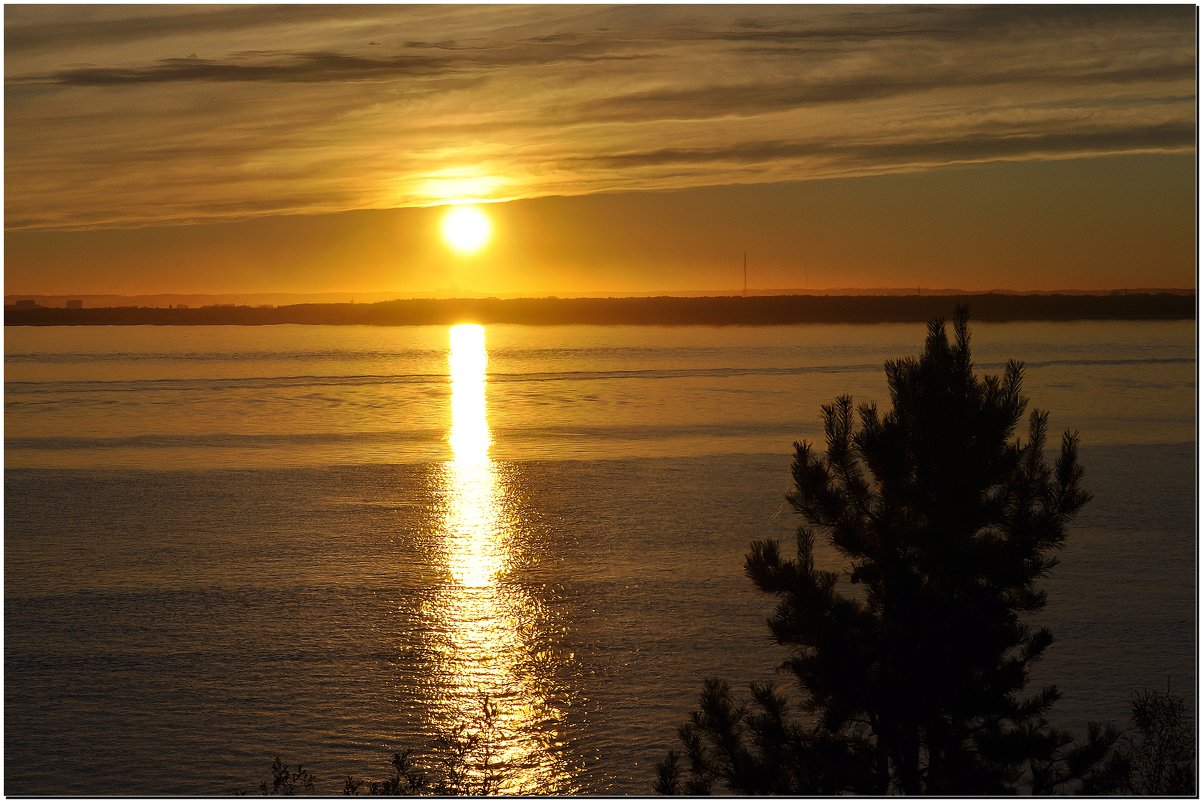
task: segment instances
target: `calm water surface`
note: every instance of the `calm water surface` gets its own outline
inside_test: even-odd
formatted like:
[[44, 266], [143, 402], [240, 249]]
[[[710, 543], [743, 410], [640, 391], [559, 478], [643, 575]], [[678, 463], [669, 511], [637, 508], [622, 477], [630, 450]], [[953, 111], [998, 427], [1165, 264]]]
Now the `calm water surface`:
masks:
[[[391, 751], [475, 721], [485, 697], [498, 709], [494, 734], [508, 792], [644, 793], [707, 675], [739, 683], [772, 678], [785, 653], [770, 643], [764, 622], [772, 607], [740, 573], [750, 540], [790, 537], [795, 524], [784, 502], [792, 440], [820, 438], [819, 405], [842, 393], [887, 403], [882, 361], [919, 352], [923, 325], [751, 327], [396, 327], [7, 328], [5, 340], [5, 792], [10, 793], [224, 793], [255, 788], [276, 754], [314, 770], [322, 791], [338, 793], [344, 776], [382, 777]], [[1064, 694], [1053, 721], [1081, 732], [1088, 719], [1121, 720], [1132, 690], [1171, 686], [1191, 698], [1195, 663], [1194, 325], [1190, 323], [982, 323], [973, 328], [976, 363], [997, 372], [1008, 357], [1024, 359], [1031, 405], [1051, 410], [1051, 428], [1078, 428], [1092, 501], [1074, 527], [1041, 618], [1058, 640], [1034, 671], [1034, 686], [1055, 681]]]

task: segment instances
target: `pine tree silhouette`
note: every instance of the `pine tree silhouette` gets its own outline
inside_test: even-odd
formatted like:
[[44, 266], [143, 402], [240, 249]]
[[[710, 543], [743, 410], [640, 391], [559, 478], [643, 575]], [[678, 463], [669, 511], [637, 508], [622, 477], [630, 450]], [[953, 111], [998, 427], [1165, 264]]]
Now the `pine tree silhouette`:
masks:
[[[1072, 737], [1047, 725], [1045, 714], [1060, 695], [1053, 685], [1027, 695], [1030, 667], [1053, 641], [1048, 629], [1029, 627], [1024, 617], [1047, 604], [1038, 581], [1054, 567], [1070, 520], [1090, 497], [1081, 487], [1076, 433], [1065, 433], [1053, 467], [1044, 462], [1048, 415], [1034, 410], [1023, 440], [1016, 435], [1027, 408], [1020, 363], [1011, 360], [1001, 376], [974, 376], [967, 310], [959, 307], [951, 343], [941, 320], [930, 321], [923, 355], [885, 364], [892, 408], [882, 415], [874, 403], [857, 406], [845, 395], [822, 407], [826, 441], [822, 456], [807, 441], [795, 444], [791, 504], [801, 518], [795, 560], [782, 558], [777, 541], [754, 542], [744, 568], [758, 588], [780, 598], [769, 628], [776, 642], [793, 650], [783, 667], [799, 681], [808, 720], [791, 723], [785, 698], [770, 686], [754, 686], [751, 706], [736, 704], [722, 681], [709, 681], [691, 721], [680, 729], [686, 760], [673, 751], [659, 766], [658, 792], [706, 793], [716, 788], [739, 793], [985, 794], [1051, 791], [1084, 774], [1103, 757], [1117, 734], [1092, 725], [1087, 742], [1071, 749]], [[845, 563], [843, 574], [816, 568], [813, 549], [819, 535]]]

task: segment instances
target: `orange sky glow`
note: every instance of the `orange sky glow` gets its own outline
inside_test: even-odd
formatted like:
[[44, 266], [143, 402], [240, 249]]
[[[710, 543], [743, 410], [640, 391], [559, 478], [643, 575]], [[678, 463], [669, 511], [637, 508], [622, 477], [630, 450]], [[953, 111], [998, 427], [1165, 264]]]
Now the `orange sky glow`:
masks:
[[[600, 294], [741, 291], [744, 252], [753, 291], [923, 287], [986, 290], [1187, 288], [1195, 286], [1195, 9], [1190, 6], [520, 6], [8, 6], [5, 10], [5, 294], [360, 292], [398, 296]], [[478, 251], [451, 249], [439, 231], [444, 204], [478, 202], [492, 220], [491, 237]]]

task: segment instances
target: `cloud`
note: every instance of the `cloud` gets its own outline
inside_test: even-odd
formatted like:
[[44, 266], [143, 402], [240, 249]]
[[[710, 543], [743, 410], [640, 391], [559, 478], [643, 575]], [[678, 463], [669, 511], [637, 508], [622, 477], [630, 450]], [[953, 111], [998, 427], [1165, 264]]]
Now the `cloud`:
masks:
[[601, 98], [581, 106], [580, 113], [592, 120], [644, 119], [649, 116], [667, 119], [694, 119], [733, 114], [754, 115], [820, 105], [892, 98], [957, 88], [1023, 88], [1031, 92], [1043, 88], [1154, 83], [1168, 83], [1186, 89], [1192, 64], [1182, 61], [1132, 67], [1099, 65], [1069, 73], [1048, 73], [1040, 69], [1001, 73], [983, 72], [975, 73], [947, 67], [901, 75], [876, 73], [832, 80], [714, 85], [685, 89], [655, 90]]
[[843, 170], [857, 170], [887, 164], [897, 168], [917, 164], [934, 165], [1061, 156], [1087, 156], [1138, 151], [1185, 151], [1194, 144], [1195, 127], [1185, 123], [1111, 129], [1034, 134], [969, 134], [947, 139], [926, 139], [864, 143], [817, 141], [772, 141], [744, 142], [732, 147], [684, 149], [672, 148], [598, 156], [591, 162], [606, 169], [644, 168], [665, 165], [702, 165], [771, 163], [786, 160], [819, 158]]
[[430, 190], [445, 173], [498, 188], [495, 199], [809, 178], [923, 168], [973, 161], [1092, 157], [1124, 152], [1185, 151], [1194, 146], [1194, 10], [1189, 7], [1047, 6], [962, 7], [924, 6], [554, 6], [158, 7], [16, 6], [6, 9], [6, 222], [9, 228], [152, 224], [156, 221], [420, 205], [443, 199]]
[[[9, 53], [48, 47], [65, 50], [87, 45], [125, 43], [207, 33], [223, 33], [276, 28], [282, 25], [319, 24], [345, 20], [363, 11], [352, 6], [291, 5], [273, 6], [253, 5], [233, 8], [194, 10], [186, 6], [174, 7], [157, 6], [100, 8], [73, 6], [55, 9], [51, 7], [9, 7], [5, 16], [5, 48]], [[144, 13], [148, 8], [155, 8], [157, 13]]]
[[1191, 7], [1180, 5], [1119, 5], [1097, 6], [1065, 5], [1024, 5], [945, 8], [931, 5], [915, 6], [837, 7], [795, 20], [786, 17], [774, 22], [755, 17], [742, 18], [727, 28], [697, 32], [698, 36], [720, 41], [762, 43], [832, 42], [842, 43], [901, 39], [956, 42], [1021, 38], [1068, 34], [1073, 31], [1091, 31], [1129, 26], [1134, 28], [1187, 26], [1192, 18]]
[[570, 62], [594, 62], [608, 60], [631, 60], [646, 57], [638, 54], [623, 55], [588, 52], [593, 48], [576, 46], [556, 37], [536, 44], [545, 46], [516, 49], [458, 48], [448, 45], [415, 45], [457, 53], [453, 56], [401, 55], [386, 57], [368, 57], [331, 52], [258, 52], [241, 54], [236, 58], [222, 61], [195, 57], [163, 59], [141, 67], [78, 67], [44, 75], [19, 76], [9, 80], [10, 85], [114, 86], [145, 83], [206, 82], [290, 82], [313, 83], [372, 80], [413, 76], [429, 77], [463, 71], [534, 65], [544, 66]]

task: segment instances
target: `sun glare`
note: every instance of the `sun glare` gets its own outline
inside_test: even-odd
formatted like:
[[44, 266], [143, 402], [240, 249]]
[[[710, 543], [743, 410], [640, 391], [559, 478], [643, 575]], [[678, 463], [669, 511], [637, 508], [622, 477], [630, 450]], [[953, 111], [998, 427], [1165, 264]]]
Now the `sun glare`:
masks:
[[461, 464], [476, 464], [488, 461], [488, 452], [491, 442], [486, 410], [487, 354], [483, 325], [461, 324], [450, 328], [450, 350], [449, 361], [452, 392], [451, 402], [452, 422], [450, 441], [455, 462]]
[[491, 222], [486, 213], [476, 206], [453, 206], [442, 218], [442, 234], [448, 244], [455, 250], [462, 253], [472, 253], [483, 247], [490, 238], [492, 230]]
[[[530, 671], [528, 659], [536, 655], [540, 666], [553, 668], [553, 658], [533, 621], [540, 612], [524, 589], [504, 577], [521, 559], [518, 506], [489, 450], [492, 440], [487, 416], [488, 358], [485, 327], [477, 324], [458, 324], [449, 329], [450, 433], [451, 458], [445, 465], [444, 562], [452, 579], [419, 605], [428, 614], [434, 678], [423, 684], [436, 692], [431, 706], [436, 724], [446, 729], [466, 725], [464, 735], [487, 735], [493, 760], [468, 765], [462, 778], [482, 787], [490, 780], [499, 794], [568, 793], [572, 785], [569, 767], [560, 759], [559, 730], [562, 713], [555, 701], [561, 693], [549, 671]], [[469, 708], [481, 699], [495, 698], [494, 730], [471, 718]], [[498, 764], [515, 766], [494, 773]]]

